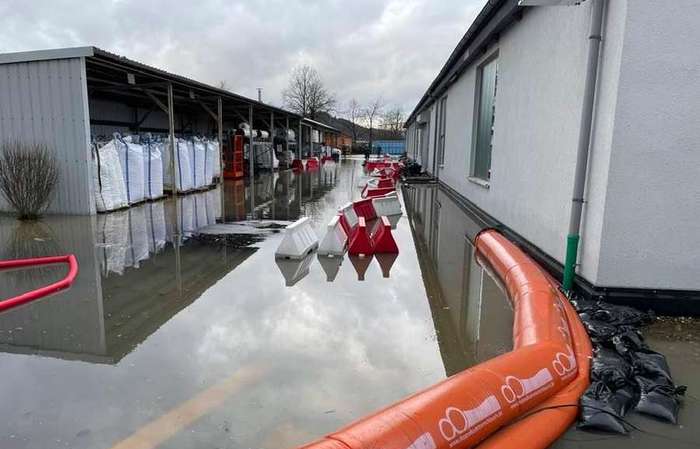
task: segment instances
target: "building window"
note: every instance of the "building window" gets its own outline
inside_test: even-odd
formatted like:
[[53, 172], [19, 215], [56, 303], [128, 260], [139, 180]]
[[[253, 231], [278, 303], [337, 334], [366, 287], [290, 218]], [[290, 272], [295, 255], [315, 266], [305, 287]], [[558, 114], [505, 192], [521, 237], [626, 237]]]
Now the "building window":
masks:
[[494, 130], [495, 110], [495, 105], [497, 89], [498, 67], [498, 60], [494, 57], [479, 68], [478, 87], [478, 101], [476, 107], [476, 117], [475, 124], [476, 132], [473, 150], [471, 176], [485, 180], [490, 180], [492, 148]]
[[437, 113], [438, 115], [438, 121], [437, 130], [438, 138], [437, 142], [438, 160], [439, 165], [442, 166], [444, 163], [445, 137], [446, 121], [446, 111], [447, 97], [445, 96], [440, 100]]

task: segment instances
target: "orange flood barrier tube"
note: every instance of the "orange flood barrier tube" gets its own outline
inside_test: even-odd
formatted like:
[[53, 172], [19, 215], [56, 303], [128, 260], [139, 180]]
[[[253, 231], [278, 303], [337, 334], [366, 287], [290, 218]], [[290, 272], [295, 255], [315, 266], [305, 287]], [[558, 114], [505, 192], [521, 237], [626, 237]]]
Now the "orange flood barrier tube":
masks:
[[64, 263], [68, 265], [68, 271], [65, 277], [59, 281], [23, 294], [8, 299], [0, 300], [0, 311], [4, 311], [9, 309], [41, 298], [53, 293], [67, 288], [72, 284], [78, 273], [78, 264], [74, 255], [70, 254], [71, 255], [42, 257], [36, 258], [8, 260], [0, 260], [0, 270], [19, 268], [35, 267], [39, 266]]
[[470, 368], [304, 447], [310, 449], [462, 449], [474, 447], [509, 449], [544, 449], [567, 429], [576, 417], [578, 399], [588, 385], [589, 364], [592, 351], [591, 343], [577, 315], [568, 301], [557, 289], [557, 284], [517, 247], [496, 231], [486, 230], [478, 235], [475, 241], [478, 257], [503, 283], [514, 308], [513, 351]]

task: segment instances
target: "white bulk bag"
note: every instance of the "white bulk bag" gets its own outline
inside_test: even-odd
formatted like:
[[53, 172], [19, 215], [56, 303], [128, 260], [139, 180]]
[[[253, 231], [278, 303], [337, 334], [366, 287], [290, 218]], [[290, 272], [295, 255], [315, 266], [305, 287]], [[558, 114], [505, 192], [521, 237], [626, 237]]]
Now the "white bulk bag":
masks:
[[197, 189], [208, 185], [205, 179], [205, 171], [206, 151], [203, 142], [199, 139], [193, 139], [187, 142], [190, 149], [191, 161], [193, 172], [193, 187]]
[[127, 199], [129, 204], [137, 203], [145, 199], [144, 192], [145, 182], [144, 184], [143, 151], [141, 145], [135, 144], [132, 140], [131, 135], [123, 138], [116, 133], [114, 140], [119, 157], [120, 164], [122, 169], [124, 181], [126, 186]]
[[214, 173], [214, 168], [216, 163], [214, 151], [212, 144], [212, 142], [206, 139], [203, 139], [202, 142], [205, 152], [205, 164], [204, 168], [205, 176], [205, 185], [209, 186], [213, 183]]
[[210, 140], [208, 143], [208, 147], [212, 154], [213, 163], [212, 167], [213, 167], [212, 173], [213, 177], [217, 178], [221, 177], [221, 154], [218, 140]]
[[166, 227], [164, 201], [160, 201], [147, 204], [146, 216], [148, 237], [148, 249], [151, 254], [155, 254], [161, 251], [165, 247], [166, 241]]
[[129, 208], [128, 248], [126, 252], [126, 266], [129, 267], [139, 268], [140, 262], [149, 258], [149, 246], [147, 234], [147, 227], [146, 210], [147, 204]]
[[92, 170], [96, 208], [98, 212], [103, 212], [110, 211], [128, 206], [125, 184], [118, 153], [116, 149], [114, 141], [111, 141], [99, 148], [93, 147], [92, 159], [93, 165], [93, 172]]
[[98, 239], [102, 244], [103, 252], [100, 256], [104, 274], [115, 273], [120, 275], [123, 274], [126, 264], [126, 254], [128, 247], [129, 215], [128, 211], [124, 210], [98, 216]]
[[147, 199], [156, 199], [163, 196], [163, 164], [162, 153], [163, 143], [147, 140], [142, 144], [144, 156], [144, 170], [145, 190], [144, 194]]
[[171, 174], [171, 150], [168, 142], [165, 142], [164, 149], [162, 155], [164, 170], [164, 185], [171, 190], [175, 189], [180, 192], [191, 190], [193, 188], [192, 179], [192, 169], [187, 141], [180, 139], [176, 139], [175, 144], [175, 181], [173, 182]]

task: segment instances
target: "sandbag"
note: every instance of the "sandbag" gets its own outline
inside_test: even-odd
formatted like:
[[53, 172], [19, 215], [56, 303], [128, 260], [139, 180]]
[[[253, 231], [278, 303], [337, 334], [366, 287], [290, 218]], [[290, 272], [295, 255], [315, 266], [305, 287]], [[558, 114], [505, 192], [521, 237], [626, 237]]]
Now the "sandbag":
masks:
[[580, 429], [597, 430], [615, 433], [624, 434], [629, 433], [625, 427], [622, 418], [627, 411], [632, 401], [634, 396], [631, 390], [625, 389], [614, 391], [602, 382], [594, 382], [589, 387], [580, 400], [581, 410], [581, 415], [578, 427]]
[[649, 378], [642, 376], [635, 377], [639, 388], [640, 394], [639, 400], [635, 408], [637, 412], [658, 418], [677, 425], [680, 404], [679, 397], [685, 393], [686, 387], [677, 387], [665, 377]]
[[114, 138], [115, 145], [117, 150], [126, 188], [127, 200], [129, 204], [134, 204], [143, 201], [145, 197], [144, 166], [144, 158], [142, 146], [135, 142], [132, 136], [121, 137], [118, 133], [115, 133]]
[[126, 187], [118, 153], [114, 141], [111, 141], [100, 147], [93, 145], [92, 158], [93, 170], [92, 170], [94, 194], [97, 212], [105, 212], [114, 210], [128, 206], [128, 201], [126, 193]]
[[149, 139], [145, 139], [142, 145], [144, 154], [144, 170], [145, 190], [144, 194], [147, 199], [156, 199], [163, 196], [163, 179], [164, 169], [162, 155], [163, 143]]
[[599, 348], [595, 351], [591, 366], [591, 380], [601, 382], [613, 389], [618, 389], [630, 385], [633, 374], [633, 370], [632, 365], [615, 351], [607, 348]]

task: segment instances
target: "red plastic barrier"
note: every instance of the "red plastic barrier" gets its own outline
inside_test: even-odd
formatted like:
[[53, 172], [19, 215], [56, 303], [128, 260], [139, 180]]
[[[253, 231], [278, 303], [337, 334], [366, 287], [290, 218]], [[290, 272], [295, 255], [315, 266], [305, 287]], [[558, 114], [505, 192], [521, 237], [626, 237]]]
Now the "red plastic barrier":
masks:
[[376, 197], [383, 196], [396, 190], [395, 189], [394, 187], [378, 188], [374, 188], [368, 187], [363, 193], [364, 197], [367, 198], [371, 198]]
[[314, 157], [312, 157], [307, 160], [306, 165], [306, 170], [318, 169], [319, 167], [319, 162], [318, 158]]
[[371, 237], [371, 241], [373, 253], [398, 253], [399, 250], [391, 232], [391, 224], [386, 216], [382, 216], [374, 232]]
[[365, 163], [365, 167], [366, 171], [371, 172], [375, 170], [376, 169], [382, 169], [386, 166], [385, 162], [381, 161], [368, 161]]
[[367, 198], [365, 199], [356, 201], [353, 203], [353, 207], [358, 217], [363, 217], [367, 220], [371, 220], [377, 217], [373, 206], [371, 198]]
[[380, 178], [377, 183], [375, 187], [380, 188], [394, 188], [395, 184], [393, 178], [389, 177], [385, 177], [387, 178]]
[[495, 231], [491, 230], [480, 233], [475, 242], [479, 259], [485, 261], [504, 284], [514, 309], [514, 350], [464, 371], [376, 413], [358, 421], [309, 445], [305, 449], [365, 449], [370, 448], [397, 449], [466, 449], [481, 443], [480, 447], [514, 449], [540, 449], [548, 446], [567, 429], [577, 413], [576, 407], [549, 410], [545, 407], [575, 403], [588, 384], [588, 374], [591, 343], [578, 317], [566, 298], [558, 291], [556, 283], [517, 247]]
[[340, 223], [346, 234], [346, 235], [351, 236], [352, 232], [352, 228], [348, 222], [348, 221], [344, 214], [340, 213], [339, 212], [340, 222]]
[[291, 166], [293, 170], [298, 171], [302, 171], [304, 170], [304, 166], [302, 160], [300, 159], [294, 159]]
[[69, 267], [68, 272], [63, 279], [54, 283], [17, 296], [0, 301], [0, 312], [32, 301], [69, 287], [72, 284], [78, 273], [78, 264], [75, 255], [70, 255], [24, 259], [8, 260], [0, 261], [0, 270], [15, 268], [33, 267], [53, 264], [66, 263]]
[[324, 154], [321, 159], [321, 163], [323, 164], [328, 161], [332, 161], [334, 159], [330, 156], [325, 156]]
[[353, 231], [348, 246], [348, 254], [353, 255], [370, 256], [373, 254], [373, 250], [369, 234], [366, 225], [365, 218], [359, 215], [358, 220], [358, 224]]

